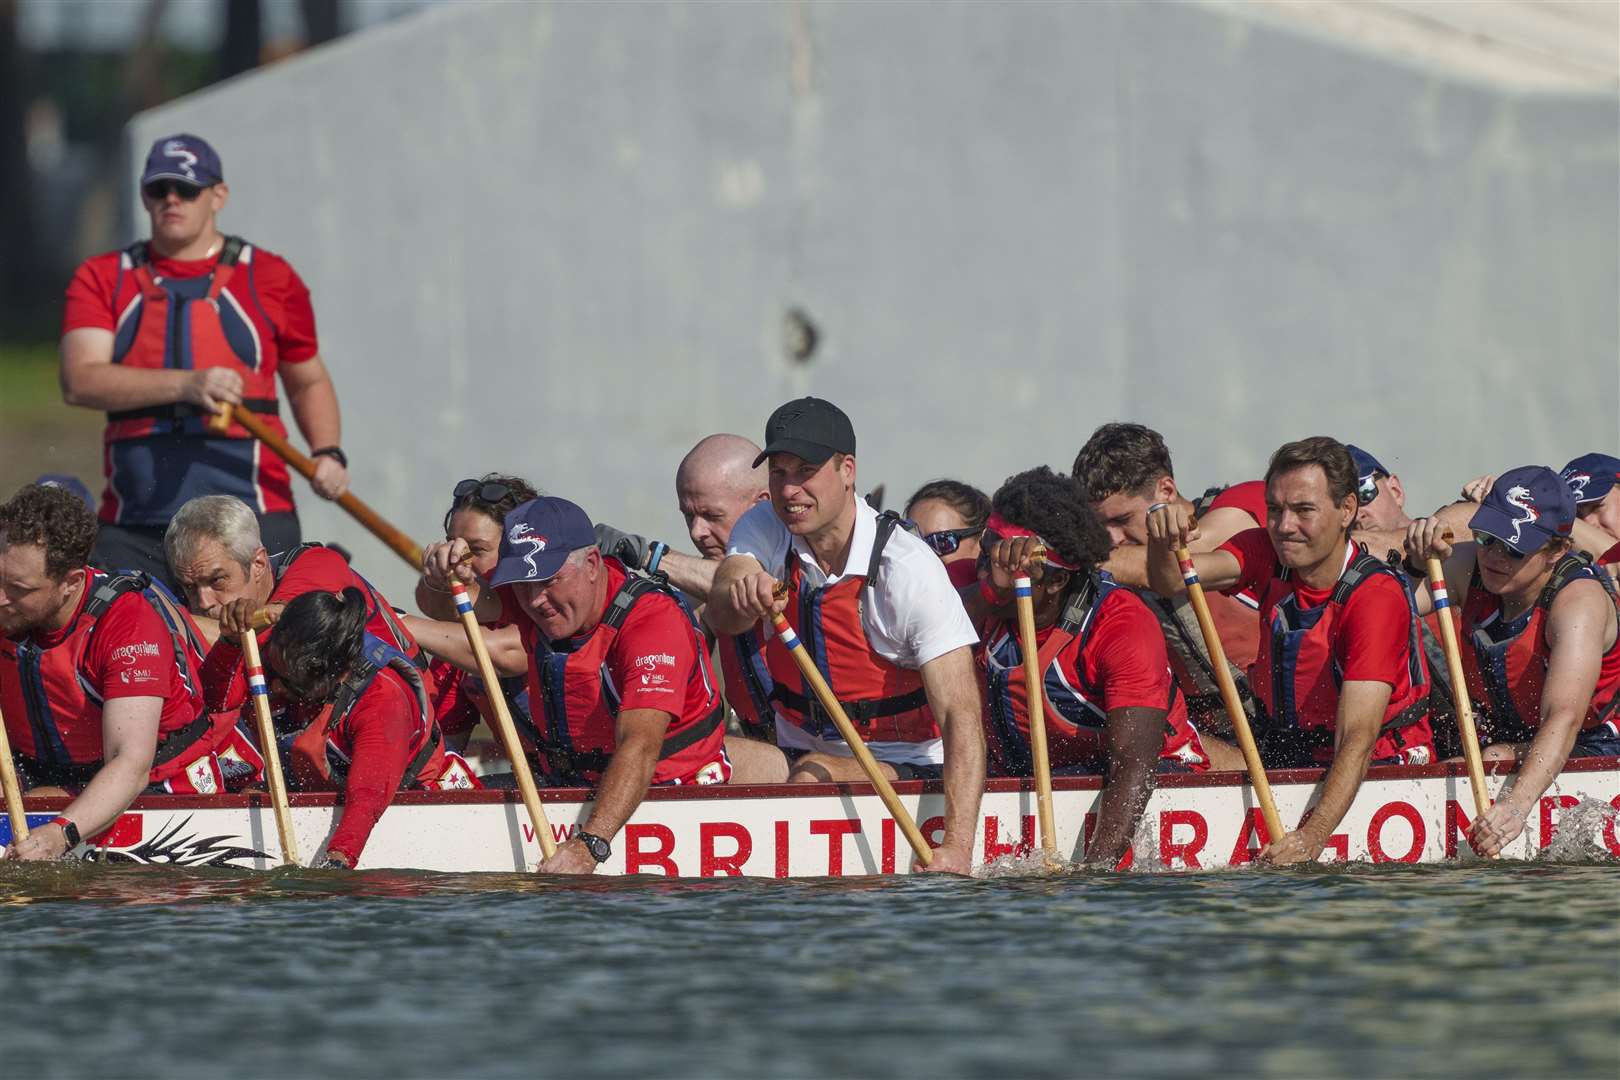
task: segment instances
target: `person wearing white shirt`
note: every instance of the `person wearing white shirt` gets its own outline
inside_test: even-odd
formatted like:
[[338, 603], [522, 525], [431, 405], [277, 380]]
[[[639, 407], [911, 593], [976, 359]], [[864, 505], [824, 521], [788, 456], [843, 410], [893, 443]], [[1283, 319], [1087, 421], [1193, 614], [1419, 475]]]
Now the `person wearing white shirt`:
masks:
[[[754, 506], [736, 522], [708, 599], [707, 620], [720, 633], [743, 633], [780, 611], [807, 649], [887, 776], [892, 779], [943, 778], [946, 798], [945, 831], [930, 868], [960, 873], [969, 871], [986, 771], [980, 692], [971, 654], [978, 637], [944, 566], [930, 548], [889, 515], [878, 515], [855, 494], [855, 436], [848, 417], [831, 402], [805, 397], [785, 404], [771, 416], [759, 462], [768, 461], [769, 502]], [[787, 760], [789, 782], [864, 781], [859, 764], [815, 700], [787, 650], [774, 637], [768, 646], [778, 747]], [[778, 575], [789, 591], [777, 596]]]

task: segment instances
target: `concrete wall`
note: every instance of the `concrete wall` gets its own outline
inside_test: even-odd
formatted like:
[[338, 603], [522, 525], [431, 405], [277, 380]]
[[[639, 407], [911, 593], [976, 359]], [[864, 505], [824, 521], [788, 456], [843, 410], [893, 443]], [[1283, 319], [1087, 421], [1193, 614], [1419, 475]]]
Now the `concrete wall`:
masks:
[[[1255, 476], [1281, 440], [1324, 431], [1366, 446], [1402, 475], [1418, 504], [1436, 504], [1478, 472], [1620, 446], [1620, 113], [1614, 93], [1526, 94], [1472, 82], [1215, 5], [680, 4], [461, 4], [361, 36], [139, 117], [130, 133], [136, 147], [175, 129], [201, 132], [220, 148], [234, 191], [225, 226], [291, 258], [313, 288], [326, 356], [342, 396], [356, 491], [423, 540], [433, 538], [453, 481], [489, 469], [517, 470], [606, 520], [680, 540], [671, 482], [678, 458], [701, 434], [730, 429], [758, 439], [772, 406], [807, 391], [839, 401], [856, 421], [862, 486], [886, 483], [891, 506], [923, 480], [950, 474], [990, 487], [1034, 462], [1065, 468], [1096, 423], [1137, 418], [1166, 432], [1184, 489]], [[409, 578], [343, 517], [305, 497], [308, 533], [347, 540], [395, 594]], [[807, 310], [824, 336], [808, 365], [784, 356], [780, 324], [791, 307]]]

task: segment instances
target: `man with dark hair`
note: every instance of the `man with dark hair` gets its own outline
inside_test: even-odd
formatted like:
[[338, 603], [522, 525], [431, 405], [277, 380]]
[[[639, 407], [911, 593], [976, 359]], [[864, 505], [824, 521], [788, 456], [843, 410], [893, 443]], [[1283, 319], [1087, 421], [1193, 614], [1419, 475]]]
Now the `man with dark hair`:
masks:
[[97, 530], [95, 516], [73, 493], [54, 486], [28, 485], [0, 507], [0, 683], [0, 705], [23, 786], [34, 794], [74, 796], [62, 814], [7, 850], [9, 859], [57, 858], [106, 828], [144, 790], [209, 794], [222, 790], [222, 774], [213, 751], [215, 732], [199, 692], [200, 637], [194, 624], [174, 599], [142, 576], [111, 576], [87, 565]]
[[1196, 771], [1243, 768], [1236, 748], [1202, 737], [1190, 721], [1169, 667], [1163, 634], [1141, 598], [1098, 568], [1110, 550], [1107, 534], [1084, 500], [1079, 482], [1042, 467], [1011, 477], [996, 493], [984, 531], [986, 569], [980, 590], [968, 600], [968, 611], [981, 628], [982, 643], [976, 654], [987, 689], [985, 720], [992, 767], [998, 775], [1031, 776], [1030, 718], [1013, 585], [1019, 575], [1031, 577], [1036, 637], [1052, 768], [1057, 773], [1107, 773], [1095, 833], [1087, 845], [1084, 862], [1112, 867], [1124, 856], [1154, 786], [1155, 770]]
[[[1350, 540], [1357, 511], [1357, 474], [1349, 451], [1333, 438], [1314, 437], [1283, 445], [1272, 457], [1266, 476], [1267, 527], [1237, 534], [1213, 552], [1192, 554], [1193, 567], [1207, 590], [1255, 589], [1260, 597], [1261, 647], [1250, 672], [1262, 760], [1271, 768], [1328, 765], [1320, 801], [1306, 824], [1267, 845], [1261, 855], [1276, 862], [1314, 861], [1351, 804], [1370, 763], [1424, 764], [1435, 759], [1427, 709], [1430, 681], [1420, 641], [1418, 615], [1404, 575]], [[1157, 505], [1149, 515], [1149, 569], [1155, 591], [1178, 596], [1186, 590], [1175, 552], [1193, 530], [1187, 514], [1177, 505]]]
[[[1264, 484], [1256, 480], [1207, 491], [1194, 503], [1181, 495], [1174, 479], [1170, 453], [1158, 432], [1136, 423], [1108, 423], [1098, 427], [1076, 457], [1073, 473], [1090, 505], [1107, 529], [1113, 550], [1104, 566], [1119, 583], [1145, 591], [1148, 584], [1146, 560], [1147, 511], [1154, 504], [1171, 504], [1197, 522], [1189, 544], [1193, 551], [1211, 551], [1238, 532], [1265, 525]], [[1227, 732], [1230, 726], [1201, 631], [1184, 597], [1166, 598], [1144, 591], [1143, 596], [1162, 627], [1170, 652], [1170, 660], [1193, 720], [1206, 730]], [[1255, 595], [1245, 592], [1232, 597], [1210, 595], [1210, 608], [1234, 681], [1246, 701], [1248, 694], [1244, 673], [1258, 651]]]
[[318, 467], [311, 484], [321, 498], [337, 498], [347, 489], [347, 460], [340, 448], [339, 401], [319, 352], [309, 292], [289, 263], [272, 252], [221, 232], [216, 219], [229, 198], [219, 154], [196, 135], [181, 134], [160, 138], [151, 146], [141, 178], [141, 200], [152, 225], [150, 240], [93, 257], [80, 266], [67, 290], [59, 371], [66, 403], [106, 412], [106, 483], [100, 511], [102, 526], [93, 562], [166, 576], [161, 545], [164, 525], [186, 500], [206, 493], [234, 494], [256, 509], [272, 550], [296, 547], [300, 534], [287, 467], [236, 425], [222, 435], [207, 425], [224, 403], [256, 413], [278, 433], [286, 434], [279, 413], [277, 378]]
[[[971, 868], [985, 774], [985, 743], [971, 649], [978, 638], [940, 559], [894, 515], [880, 515], [856, 494], [855, 432], [847, 415], [831, 402], [811, 397], [788, 402], [775, 411], [766, 424], [764, 450], [755, 463], [769, 462], [770, 502], [756, 505], [737, 521], [709, 598], [707, 619], [721, 633], [739, 633], [780, 612], [809, 650], [886, 776], [893, 778], [943, 778], [946, 795], [945, 835], [929, 869], [966, 874]], [[786, 647], [774, 636], [766, 648], [774, 687], [777, 741], [792, 765], [789, 782], [860, 781], [866, 775], [825, 713]]]

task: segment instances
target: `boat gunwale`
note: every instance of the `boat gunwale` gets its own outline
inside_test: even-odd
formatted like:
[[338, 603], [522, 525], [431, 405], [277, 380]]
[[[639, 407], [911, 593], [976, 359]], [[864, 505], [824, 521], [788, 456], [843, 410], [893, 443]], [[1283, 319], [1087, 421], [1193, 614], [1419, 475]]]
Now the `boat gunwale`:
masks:
[[[712, 801], [873, 796], [875, 791], [868, 783], [820, 783], [808, 784], [679, 786], [651, 788], [646, 797], [646, 802]], [[168, 811], [270, 808], [267, 792], [209, 795], [142, 795], [126, 811]], [[522, 804], [517, 790], [482, 789], [459, 791], [405, 791], [396, 794], [391, 805], [417, 807]], [[1373, 766], [1368, 771], [1366, 781], [1391, 781], [1467, 777], [1466, 765], [1459, 761], [1451, 763]], [[1158, 788], [1242, 787], [1248, 785], [1245, 772], [1166, 773], [1155, 778]], [[1590, 757], [1568, 759], [1559, 774], [1620, 771], [1620, 757]], [[1325, 769], [1268, 770], [1267, 777], [1273, 785], [1317, 784]], [[540, 788], [542, 802], [570, 805], [590, 801], [592, 788]], [[1053, 777], [1053, 791], [1100, 790], [1104, 784], [1101, 776]], [[289, 803], [295, 807], [328, 807], [340, 804], [338, 792], [292, 793]], [[943, 794], [943, 781], [896, 781], [893, 788], [901, 795]], [[1033, 791], [1031, 778], [989, 778], [985, 793]], [[34, 813], [58, 812], [72, 801], [70, 797], [26, 797], [25, 808]], [[1511, 774], [1517, 767], [1514, 761], [1485, 762], [1487, 775]]]

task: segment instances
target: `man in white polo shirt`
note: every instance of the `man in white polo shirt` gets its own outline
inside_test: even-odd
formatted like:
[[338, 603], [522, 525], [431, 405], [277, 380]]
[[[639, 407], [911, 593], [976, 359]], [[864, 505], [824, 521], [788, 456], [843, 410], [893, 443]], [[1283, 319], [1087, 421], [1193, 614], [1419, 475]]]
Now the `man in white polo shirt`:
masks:
[[[708, 600], [708, 621], [719, 633], [744, 633], [780, 610], [807, 649], [886, 774], [893, 779], [943, 778], [946, 797], [945, 834], [931, 869], [968, 873], [985, 777], [985, 750], [980, 697], [971, 651], [978, 638], [938, 556], [891, 515], [879, 515], [855, 494], [855, 437], [849, 418], [832, 403], [807, 396], [775, 410], [766, 427], [765, 449], [754, 464], [769, 461], [769, 503], [759, 503], [737, 520]], [[860, 781], [866, 777], [804, 681], [789, 652], [773, 637], [767, 648], [778, 745], [788, 760], [790, 782]], [[775, 595], [778, 578], [788, 587], [786, 595]]]

